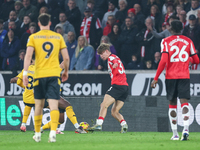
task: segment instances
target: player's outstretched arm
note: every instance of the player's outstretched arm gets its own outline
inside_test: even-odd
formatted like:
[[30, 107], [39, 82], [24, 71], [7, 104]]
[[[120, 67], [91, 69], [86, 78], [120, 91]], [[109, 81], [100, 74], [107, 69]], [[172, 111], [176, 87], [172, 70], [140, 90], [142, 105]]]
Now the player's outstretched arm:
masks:
[[18, 77], [14, 77], [10, 79], [10, 83], [16, 83], [18, 79]]
[[62, 82], [66, 81], [68, 78], [69, 63], [70, 61], [67, 48], [65, 48], [61, 50], [61, 53], [63, 58], [63, 62], [62, 62], [64, 66], [64, 70], [62, 74], [62, 75], [61, 79], [62, 77]]
[[24, 65], [23, 78], [23, 82], [24, 86], [28, 86], [28, 79], [27, 75], [28, 71], [27, 73], [28, 69], [28, 68], [31, 63], [32, 56], [33, 54], [34, 48], [29, 46], [28, 48], [27, 46], [26, 54], [24, 60]]
[[168, 53], [162, 53], [161, 60], [160, 60], [158, 68], [155, 76], [153, 82], [152, 80], [151, 87], [154, 88], [155, 88], [158, 81], [158, 78], [164, 69], [166, 65], [168, 58]]

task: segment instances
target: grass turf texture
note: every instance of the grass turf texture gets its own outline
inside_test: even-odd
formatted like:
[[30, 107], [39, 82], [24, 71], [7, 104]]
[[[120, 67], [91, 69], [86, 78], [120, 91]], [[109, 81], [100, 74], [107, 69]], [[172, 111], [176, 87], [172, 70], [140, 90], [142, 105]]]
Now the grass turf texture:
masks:
[[[159, 149], [166, 150], [181, 150], [185, 149], [196, 150], [200, 148], [200, 133], [192, 132], [190, 134], [190, 141], [171, 141], [170, 139], [173, 133], [167, 132], [128, 132], [124, 134], [120, 134], [119, 132], [96, 132], [85, 134], [75, 134], [74, 131], [64, 131], [65, 135], [57, 135], [57, 143], [48, 143], [48, 139], [49, 131], [45, 131], [42, 135], [42, 142], [37, 143], [31, 138], [34, 134], [33, 131], [26, 131], [26, 132], [3, 130], [5, 131], [0, 131], [0, 149], [3, 150], [44, 150], [42, 149], [49, 150], [59, 150], [63, 149], [74, 150], [88, 150], [92, 149], [97, 150], [97, 149], [102, 150], [126, 150], [124, 149], [131, 150], [161, 150]], [[179, 137], [181, 134], [179, 132]]]

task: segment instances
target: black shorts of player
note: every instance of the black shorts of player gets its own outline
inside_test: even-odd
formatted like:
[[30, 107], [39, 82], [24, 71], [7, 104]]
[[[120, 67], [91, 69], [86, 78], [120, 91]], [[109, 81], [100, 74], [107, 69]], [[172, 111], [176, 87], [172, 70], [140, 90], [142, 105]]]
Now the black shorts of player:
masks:
[[[46, 98], [45, 101], [44, 108], [49, 108], [49, 104]], [[59, 112], [62, 113], [66, 112], [65, 111], [65, 109], [63, 109], [59, 108]]]
[[32, 104], [26, 103], [24, 102], [25, 105], [30, 107], [34, 107], [35, 105], [36, 104]]
[[124, 102], [126, 99], [128, 95], [128, 86], [124, 85], [114, 85], [116, 84], [112, 85], [111, 86], [106, 93], [107, 94], [114, 98], [115, 100], [119, 100]]
[[34, 80], [34, 95], [35, 99], [54, 99], [59, 100], [60, 98], [60, 81], [59, 77], [49, 77], [45, 78], [39, 78]]
[[190, 79], [166, 79], [165, 82], [166, 86], [167, 98], [169, 100], [177, 99], [175, 98], [179, 97], [179, 99], [188, 99], [189, 101], [190, 97]]

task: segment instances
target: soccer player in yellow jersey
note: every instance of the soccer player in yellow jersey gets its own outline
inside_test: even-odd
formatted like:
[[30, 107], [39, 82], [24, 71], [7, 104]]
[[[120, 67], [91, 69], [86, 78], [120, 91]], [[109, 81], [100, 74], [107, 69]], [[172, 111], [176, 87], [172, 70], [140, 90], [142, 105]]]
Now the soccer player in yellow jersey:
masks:
[[62, 74], [62, 82], [68, 80], [69, 57], [65, 42], [61, 35], [50, 30], [51, 21], [50, 20], [50, 15], [46, 14], [47, 13], [42, 13], [38, 18], [38, 24], [40, 28], [40, 31], [29, 36], [29, 40], [28, 40], [26, 53], [24, 62], [23, 81], [24, 86], [28, 86], [28, 78], [27, 74], [28, 68], [30, 64], [33, 52], [35, 52], [35, 70], [33, 88], [34, 86], [35, 109], [34, 118], [34, 122], [35, 134], [32, 138], [37, 142], [41, 142], [41, 134], [40, 129], [42, 121], [44, 102], [45, 104], [45, 97], [48, 100], [50, 109], [51, 124], [51, 128], [49, 136], [49, 142], [56, 142], [56, 131], [58, 124], [59, 118], [58, 101], [60, 98], [59, 91], [60, 93], [60, 81], [59, 76], [60, 78], [59, 56], [59, 52], [61, 52], [63, 58], [64, 70]]
[[[23, 94], [23, 101], [25, 105], [23, 117], [22, 122], [20, 129], [22, 132], [26, 132], [26, 123], [28, 118], [30, 114], [31, 109], [35, 106], [34, 96], [33, 92], [33, 88], [34, 72], [35, 68], [34, 63], [35, 65], [35, 58], [33, 54], [32, 61], [32, 62], [28, 69], [28, 74], [29, 83], [27, 87], [26, 88], [23, 84], [22, 77], [23, 79], [23, 71], [13, 78], [11, 78], [10, 83], [16, 83], [20, 86], [25, 89], [24, 93]], [[69, 119], [73, 124], [75, 128], [76, 128], [75, 133], [88, 133], [81, 127], [83, 126], [79, 126], [76, 116], [70, 103], [62, 97], [60, 95], [59, 105], [59, 109], [60, 115], [59, 120], [59, 124], [62, 124], [64, 121], [64, 113], [66, 110], [66, 114]], [[46, 129], [49, 129], [51, 126], [51, 121], [41, 127], [41, 132]], [[44, 108], [49, 108], [48, 102], [46, 100], [45, 103]], [[60, 65], [60, 71], [62, 71], [63, 67], [64, 67], [62, 62]], [[56, 134], [64, 134], [58, 130], [56, 130]]]

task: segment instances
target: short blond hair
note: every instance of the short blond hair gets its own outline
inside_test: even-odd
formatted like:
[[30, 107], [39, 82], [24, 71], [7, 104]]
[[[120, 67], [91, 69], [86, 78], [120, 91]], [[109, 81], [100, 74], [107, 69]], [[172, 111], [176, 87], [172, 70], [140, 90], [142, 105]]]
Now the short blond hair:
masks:
[[107, 50], [110, 51], [110, 44], [105, 43], [101, 43], [99, 47], [97, 48], [97, 52], [98, 54], [102, 54], [103, 52]]

